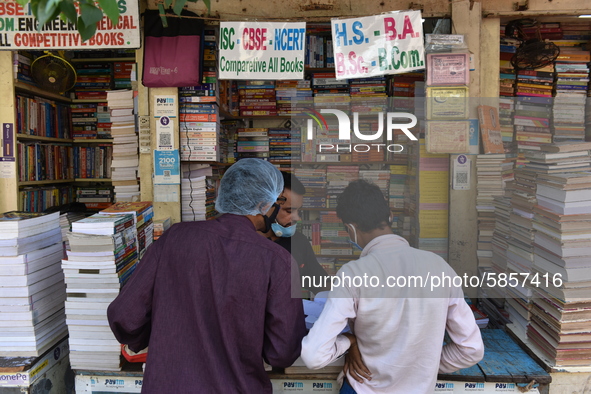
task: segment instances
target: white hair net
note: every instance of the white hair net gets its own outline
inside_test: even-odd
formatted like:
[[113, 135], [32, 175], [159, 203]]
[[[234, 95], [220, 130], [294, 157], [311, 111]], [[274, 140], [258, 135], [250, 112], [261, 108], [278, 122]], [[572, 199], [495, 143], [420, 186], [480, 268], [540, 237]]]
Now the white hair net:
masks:
[[245, 158], [232, 165], [224, 174], [221, 181], [215, 208], [219, 213], [228, 213], [240, 215], [250, 215], [265, 214], [278, 197], [283, 190], [284, 186], [282, 175], [278, 169], [270, 163], [264, 160], [252, 158]]

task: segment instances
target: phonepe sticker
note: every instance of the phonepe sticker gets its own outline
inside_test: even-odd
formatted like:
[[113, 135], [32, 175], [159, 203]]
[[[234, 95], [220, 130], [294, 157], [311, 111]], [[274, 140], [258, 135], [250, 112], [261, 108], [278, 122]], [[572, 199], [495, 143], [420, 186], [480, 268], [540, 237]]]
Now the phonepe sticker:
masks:
[[471, 161], [468, 156], [461, 154], [463, 155], [458, 155], [454, 161], [453, 174], [453, 184], [452, 186], [454, 190], [470, 190], [470, 169]]

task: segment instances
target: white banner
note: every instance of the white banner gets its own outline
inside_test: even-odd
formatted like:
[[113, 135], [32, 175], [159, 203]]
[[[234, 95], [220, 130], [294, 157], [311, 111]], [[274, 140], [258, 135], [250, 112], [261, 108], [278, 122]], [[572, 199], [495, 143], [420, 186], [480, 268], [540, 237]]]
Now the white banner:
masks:
[[219, 58], [219, 79], [277, 80], [282, 79], [303, 79], [305, 39], [306, 26], [305, 22], [292, 23], [250, 22], [220, 22]]
[[332, 36], [335, 60], [336, 79], [363, 78], [381, 75], [404, 73], [425, 68], [424, 48], [421, 11], [398, 11], [374, 16], [345, 19], [332, 19]]
[[29, 3], [23, 7], [14, 0], [0, 0], [0, 50], [17, 50], [24, 49], [43, 50], [66, 49], [97, 49], [140, 48], [140, 27], [138, 0], [118, 0], [120, 14], [118, 23], [114, 25], [105, 15], [97, 25], [97, 32], [89, 40], [82, 42], [81, 37], [74, 24], [62, 21], [59, 17], [48, 23], [38, 32], [38, 21], [33, 15]]

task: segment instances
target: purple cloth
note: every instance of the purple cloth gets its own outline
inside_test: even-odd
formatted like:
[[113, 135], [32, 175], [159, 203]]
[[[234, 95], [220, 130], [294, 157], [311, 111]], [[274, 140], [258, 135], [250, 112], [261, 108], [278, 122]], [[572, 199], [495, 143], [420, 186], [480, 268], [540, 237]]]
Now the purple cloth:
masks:
[[[246, 217], [227, 214], [215, 220], [204, 222], [187, 222], [174, 225], [148, 249], [129, 281], [108, 308], [109, 323], [117, 339], [135, 351], [149, 347], [142, 393], [272, 393], [272, 387], [263, 365], [263, 358], [270, 364], [277, 367], [289, 367], [300, 354], [302, 338], [306, 333], [301, 299], [292, 298], [291, 287], [292, 277], [299, 281], [298, 270], [287, 251], [257, 233], [253, 225]], [[300, 294], [298, 286], [292, 294]]]

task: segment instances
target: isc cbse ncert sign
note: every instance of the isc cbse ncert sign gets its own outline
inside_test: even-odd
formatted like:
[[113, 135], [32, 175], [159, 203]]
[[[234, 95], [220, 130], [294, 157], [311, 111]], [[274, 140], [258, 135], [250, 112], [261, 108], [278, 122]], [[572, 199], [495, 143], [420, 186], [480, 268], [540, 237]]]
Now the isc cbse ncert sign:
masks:
[[306, 26], [305, 22], [288, 23], [254, 22], [221, 22], [219, 36], [219, 79], [228, 79], [278, 80], [283, 79], [303, 79], [305, 39]]
[[15, 0], [0, 0], [0, 50], [15, 50], [26, 49], [39, 50], [62, 49], [101, 49], [124, 48], [140, 48], [140, 42], [138, 0], [118, 0], [120, 15], [118, 23], [114, 25], [105, 15], [97, 25], [97, 31], [93, 37], [83, 43], [74, 24], [62, 21], [59, 17], [43, 26], [41, 30], [38, 30], [38, 22], [31, 11], [30, 2], [24, 6], [19, 5]]
[[380, 75], [404, 73], [425, 68], [422, 17], [420, 11], [398, 11], [374, 16], [345, 19], [331, 19], [336, 79], [362, 78]]

